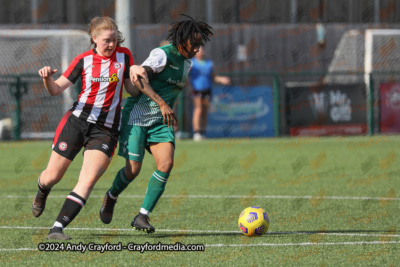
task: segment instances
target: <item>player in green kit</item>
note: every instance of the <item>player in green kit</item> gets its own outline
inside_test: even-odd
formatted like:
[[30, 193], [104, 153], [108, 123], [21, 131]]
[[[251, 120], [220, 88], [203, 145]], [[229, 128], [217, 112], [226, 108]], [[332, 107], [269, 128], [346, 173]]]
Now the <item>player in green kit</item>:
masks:
[[[128, 98], [122, 112], [121, 131], [119, 141], [120, 145], [118, 154], [126, 159], [126, 165], [117, 174], [110, 189], [105, 195], [100, 212], [100, 217], [103, 223], [111, 223], [114, 207], [118, 196], [139, 174], [146, 148], [153, 156], [156, 163], [156, 169], [149, 181], [145, 198], [139, 213], [133, 220], [131, 224], [136, 230], [142, 230], [148, 233], [155, 232], [154, 227], [149, 224], [149, 214], [154, 208], [164, 191], [168, 178], [173, 166], [175, 143], [174, 131], [172, 126], [177, 123], [177, 119], [172, 109], [178, 94], [182, 91], [186, 84], [191, 63], [191, 59], [199, 50], [200, 46], [205, 44], [212, 35], [211, 28], [208, 24], [193, 19], [189, 17], [189, 19], [174, 23], [166, 38], [172, 44], [156, 48], [151, 51], [150, 55], [141, 66], [132, 66], [130, 70], [131, 79], [140, 92], [139, 96]], [[139, 76], [149, 77], [144, 80]]]

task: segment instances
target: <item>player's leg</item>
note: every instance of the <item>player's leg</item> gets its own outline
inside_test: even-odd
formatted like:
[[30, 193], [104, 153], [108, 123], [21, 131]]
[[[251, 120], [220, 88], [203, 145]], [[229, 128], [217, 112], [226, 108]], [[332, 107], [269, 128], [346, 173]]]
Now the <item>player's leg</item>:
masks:
[[156, 164], [156, 170], [153, 174], [149, 181], [147, 189], [145, 198], [139, 213], [134, 219], [131, 224], [131, 226], [138, 230], [142, 230], [148, 233], [154, 232], [155, 231], [154, 227], [149, 224], [149, 213], [152, 212], [158, 201], [164, 192], [167, 181], [173, 166], [174, 150], [174, 143], [169, 142], [167, 143], [150, 143], [150, 148], [155, 160]]
[[119, 139], [120, 146], [118, 154], [126, 159], [126, 166], [120, 169], [116, 176], [110, 189], [106, 192], [100, 211], [100, 218], [103, 223], [108, 224], [112, 221], [113, 213], [117, 198], [138, 175], [140, 171], [145, 152], [144, 146], [146, 135], [145, 128], [137, 126], [123, 124], [121, 128], [121, 133]]
[[111, 160], [106, 154], [98, 150], [85, 150], [84, 154], [84, 158], [81, 171], [79, 177], [78, 182], [73, 190], [77, 194], [85, 200], [87, 200], [96, 183], [106, 170]]
[[52, 147], [53, 149], [49, 162], [45, 170], [41, 174], [38, 179], [38, 192], [35, 197], [32, 204], [32, 212], [35, 217], [39, 217], [41, 215], [45, 208], [46, 201], [52, 187], [60, 181], [74, 158], [80, 150], [83, 145], [83, 135], [81, 132], [81, 127], [80, 122], [69, 110], [63, 117], [57, 128]]
[[201, 115], [200, 132], [203, 140], [205, 138], [205, 134], [208, 121], [208, 113], [210, 101], [210, 91], [212, 90], [207, 90], [204, 94], [202, 99], [201, 101], [202, 111]]
[[122, 168], [117, 174], [116, 178], [115, 178], [112, 186], [109, 191], [112, 197], [118, 197], [125, 189], [129, 184], [131, 182], [139, 175], [141, 169], [142, 163], [141, 161], [130, 160], [128, 159], [127, 158], [125, 167]]
[[51, 190], [51, 188], [61, 180], [67, 169], [72, 161], [60, 155], [53, 151], [52, 152], [49, 162], [46, 169], [39, 175], [38, 182], [38, 191], [33, 201], [32, 206], [32, 212], [35, 217], [39, 217], [44, 211], [47, 198]]
[[111, 223], [113, 215], [115, 205], [119, 194], [123, 192], [128, 185], [137, 177], [141, 170], [142, 162], [135, 161], [131, 160], [126, 160], [126, 166], [121, 169], [117, 174], [110, 189], [106, 192], [100, 211], [100, 218], [103, 223], [107, 224]]
[[87, 128], [86, 132], [84, 157], [82, 166], [77, 185], [67, 197], [55, 222], [49, 233], [47, 239], [69, 239], [69, 237], [63, 234], [62, 230], [76, 217], [84, 205], [97, 181], [105, 172], [111, 160], [115, 148], [117, 144], [118, 133], [116, 131], [108, 130], [103, 127], [91, 124]]
[[61, 210], [52, 228], [49, 233], [48, 239], [58, 239], [57, 236], [63, 237], [62, 229], [64, 229], [77, 215], [85, 204], [93, 188], [97, 181], [104, 173], [110, 162], [110, 158], [102, 152], [97, 150], [86, 150], [84, 153], [84, 158], [82, 167], [77, 185], [67, 197]]
[[199, 141], [201, 140], [201, 136], [200, 131], [201, 130], [200, 125], [201, 120], [202, 108], [201, 93], [199, 92], [195, 92], [193, 98], [193, 105], [194, 107], [193, 112], [192, 125], [194, 134], [193, 135], [193, 140], [195, 141]]
[[149, 183], [145, 199], [142, 206], [147, 214], [153, 210], [159, 199], [163, 193], [170, 173], [173, 167], [174, 159], [174, 147], [173, 143], [151, 143], [150, 148], [155, 160], [156, 166], [156, 170], [153, 174]]

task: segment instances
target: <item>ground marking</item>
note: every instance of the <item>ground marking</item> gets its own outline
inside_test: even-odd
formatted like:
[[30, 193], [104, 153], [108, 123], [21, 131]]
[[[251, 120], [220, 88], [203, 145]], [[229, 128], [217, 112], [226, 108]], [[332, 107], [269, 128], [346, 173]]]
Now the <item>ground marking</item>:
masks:
[[[340, 233], [318, 232], [296, 231], [292, 232], [267, 232], [264, 236], [273, 235], [291, 235], [289, 234], [298, 235], [327, 235], [350, 236], [368, 236], [389, 237], [400, 237], [400, 234], [376, 234], [364, 233], [366, 234], [358, 233]], [[234, 233], [241, 234], [241, 231], [206, 230], [193, 230], [171, 229], [157, 229], [157, 232], [173, 232], [196, 233]], [[134, 228], [122, 228], [118, 229], [112, 228], [77, 228], [69, 227], [65, 230], [71, 230], [86, 231], [90, 230], [95, 231], [134, 231]], [[50, 229], [47, 227], [35, 227], [13, 226], [0, 226], [0, 229]]]
[[400, 241], [361, 241], [359, 242], [348, 242], [326, 243], [314, 243], [310, 242], [304, 243], [289, 243], [277, 244], [271, 243], [249, 244], [218, 244], [204, 245], [207, 247], [246, 247], [267, 246], [302, 246], [315, 245], [319, 246], [330, 245], [362, 245], [373, 244], [371, 245], [378, 244], [400, 244]]

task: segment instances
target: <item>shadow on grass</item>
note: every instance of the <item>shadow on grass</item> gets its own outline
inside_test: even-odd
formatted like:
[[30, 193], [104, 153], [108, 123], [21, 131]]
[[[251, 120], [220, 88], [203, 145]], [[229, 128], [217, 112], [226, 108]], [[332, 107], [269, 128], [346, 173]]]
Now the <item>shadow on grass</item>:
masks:
[[217, 234], [211, 233], [189, 233], [167, 234], [156, 234], [158, 233], [147, 234], [143, 232], [139, 232], [134, 230], [128, 234], [124, 233], [125, 234], [118, 233], [118, 235], [108, 234], [90, 234], [90, 236], [95, 237], [117, 237], [115, 236], [122, 237], [145, 237], [150, 239], [155, 238], [163, 238], [188, 237], [211, 236], [239, 236], [243, 235], [240, 232], [236, 233], [215, 233]]

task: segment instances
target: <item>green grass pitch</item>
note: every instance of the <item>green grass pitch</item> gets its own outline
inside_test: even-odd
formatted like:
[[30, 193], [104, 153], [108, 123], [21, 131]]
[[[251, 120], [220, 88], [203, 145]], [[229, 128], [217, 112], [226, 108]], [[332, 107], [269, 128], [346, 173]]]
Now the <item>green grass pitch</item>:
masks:
[[[148, 181], [155, 167], [153, 158], [147, 153], [140, 176], [119, 196], [112, 223], [104, 226], [99, 218], [99, 211], [103, 197], [124, 161], [121, 157], [115, 156], [108, 170], [96, 185], [86, 205], [77, 217], [64, 231], [73, 238], [70, 242], [74, 244], [105, 243], [126, 245], [130, 243], [203, 244], [207, 247], [201, 252], [160, 252], [150, 251], [142, 253], [130, 251], [94, 252], [44, 252], [37, 250], [39, 242], [48, 242], [45, 238], [68, 194], [76, 184], [82, 162], [82, 154], [77, 157], [62, 180], [52, 191], [45, 210], [41, 217], [35, 219], [31, 212], [31, 202], [37, 190], [37, 176], [46, 166], [51, 150], [49, 142], [0, 143], [0, 234], [0, 265], [9, 266], [29, 265], [34, 266], [69, 266], [74, 265], [97, 266], [120, 266], [138, 264], [170, 266], [206, 266], [210, 265], [229, 266], [329, 266], [334, 265], [355, 266], [367, 265], [376, 266], [396, 266], [400, 261], [400, 238], [399, 232], [400, 212], [400, 153], [397, 149], [400, 145], [400, 136], [375, 136], [369, 137], [292, 138], [264, 139], [210, 139], [202, 142], [178, 141], [175, 156], [175, 165], [164, 194], [150, 217], [157, 231], [149, 235], [131, 230], [130, 223], [142, 204]], [[240, 212], [248, 206], [260, 206], [268, 212], [270, 223], [268, 233], [260, 237], [245, 237], [239, 231], [237, 222]]]

